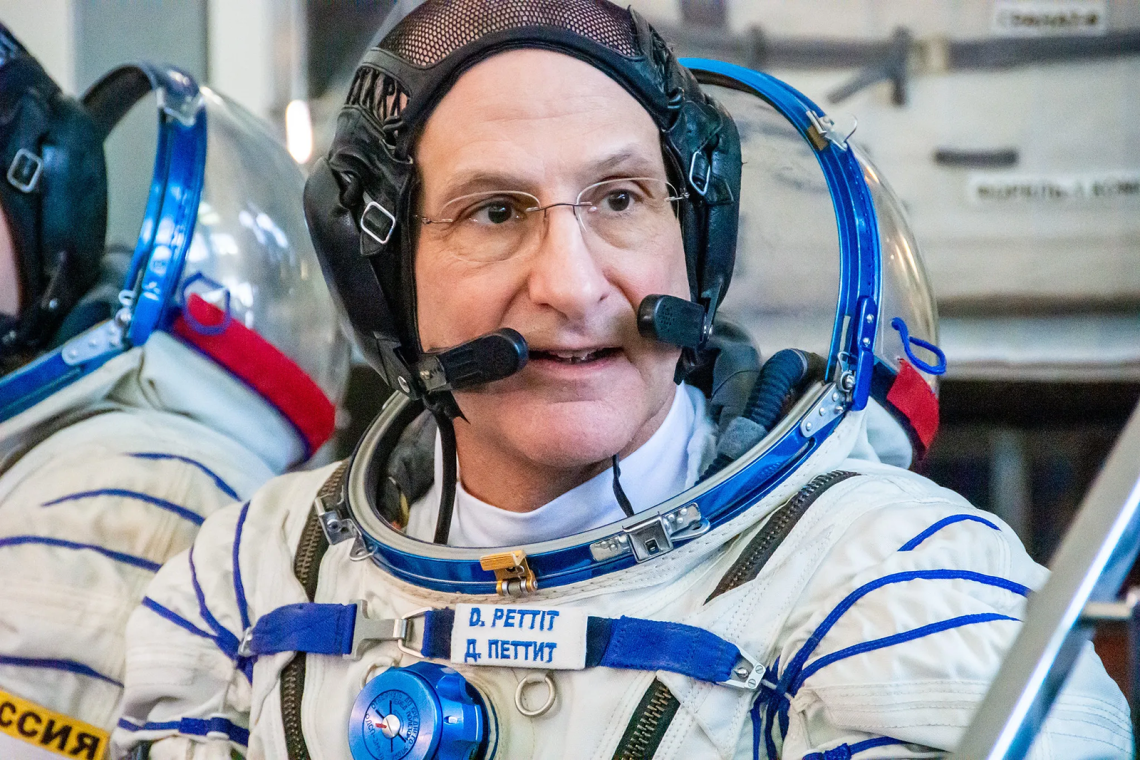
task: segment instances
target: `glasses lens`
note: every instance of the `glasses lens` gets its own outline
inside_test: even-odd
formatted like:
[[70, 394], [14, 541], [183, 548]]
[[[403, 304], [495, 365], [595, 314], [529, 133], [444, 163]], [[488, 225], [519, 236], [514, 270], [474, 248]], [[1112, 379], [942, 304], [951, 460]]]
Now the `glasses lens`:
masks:
[[486, 260], [502, 258], [510, 255], [519, 248], [526, 236], [528, 226], [533, 223], [528, 210], [539, 206], [537, 198], [526, 193], [511, 191], [496, 191], [461, 196], [446, 203], [426, 228], [442, 238], [455, 254], [465, 257]]
[[579, 216], [586, 227], [609, 245], [625, 249], [643, 247], [647, 242], [658, 238], [678, 225], [672, 206], [677, 194], [666, 181], [650, 178], [625, 178], [604, 181], [587, 187], [579, 196], [578, 203], [589, 205], [579, 209]]

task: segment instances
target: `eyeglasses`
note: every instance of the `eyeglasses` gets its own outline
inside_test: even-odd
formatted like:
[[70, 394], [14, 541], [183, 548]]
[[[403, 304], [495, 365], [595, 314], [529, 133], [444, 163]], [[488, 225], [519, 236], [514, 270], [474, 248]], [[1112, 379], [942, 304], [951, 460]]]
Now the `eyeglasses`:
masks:
[[679, 193], [668, 183], [657, 178], [635, 177], [606, 180], [590, 185], [581, 191], [573, 203], [565, 202], [543, 205], [535, 195], [520, 191], [488, 191], [460, 196], [444, 203], [437, 217], [418, 216], [423, 225], [437, 233], [461, 256], [489, 260], [509, 257], [525, 250], [541, 237], [539, 233], [548, 211], [559, 206], [571, 207], [582, 228], [593, 237], [614, 248], [626, 250], [646, 247], [676, 224], [675, 203], [688, 197], [687, 193]]

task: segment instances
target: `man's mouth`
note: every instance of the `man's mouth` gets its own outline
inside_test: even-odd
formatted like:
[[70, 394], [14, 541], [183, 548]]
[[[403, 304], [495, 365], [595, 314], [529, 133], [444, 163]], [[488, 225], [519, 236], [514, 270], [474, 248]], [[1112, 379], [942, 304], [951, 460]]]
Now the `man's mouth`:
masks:
[[546, 360], [564, 364], [583, 364], [600, 360], [617, 354], [622, 349], [615, 347], [605, 347], [592, 349], [575, 351], [557, 350], [530, 350], [530, 360]]

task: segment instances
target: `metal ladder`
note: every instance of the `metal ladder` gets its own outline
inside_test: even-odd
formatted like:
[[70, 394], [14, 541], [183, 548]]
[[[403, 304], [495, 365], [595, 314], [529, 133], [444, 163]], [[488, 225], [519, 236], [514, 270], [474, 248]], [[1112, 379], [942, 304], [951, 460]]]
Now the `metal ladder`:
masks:
[[[1130, 591], [1123, 601], [1116, 597], [1140, 551], [1140, 406], [1136, 407], [1098, 477], [1094, 481], [1051, 563], [1051, 574], [1046, 584], [1029, 598], [1024, 624], [953, 757], [959, 760], [1016, 760], [1026, 756], [1083, 645], [1099, 622], [1129, 622], [1130, 680], [1133, 703], [1140, 699], [1140, 593]], [[1133, 704], [1133, 734], [1138, 735], [1137, 704]]]

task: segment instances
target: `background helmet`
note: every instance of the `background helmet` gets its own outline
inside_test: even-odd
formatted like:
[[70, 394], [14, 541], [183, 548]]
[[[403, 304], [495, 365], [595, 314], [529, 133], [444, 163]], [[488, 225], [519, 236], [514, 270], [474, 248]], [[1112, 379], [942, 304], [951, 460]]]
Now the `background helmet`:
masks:
[[332, 290], [365, 356], [390, 385], [418, 397], [427, 390], [414, 368], [421, 357], [415, 306], [413, 215], [418, 181], [413, 149], [422, 126], [455, 80], [467, 69], [495, 53], [518, 48], [541, 48], [564, 53], [589, 63], [619, 83], [646, 109], [660, 129], [665, 162], [674, 185], [687, 189], [689, 198], [680, 203], [679, 215], [687, 259], [691, 297], [709, 324], [729, 285], [735, 253], [740, 165], [738, 136], [730, 116], [714, 101], [705, 96], [689, 72], [678, 63], [659, 35], [637, 14], [602, 0], [458, 0], [451, 2], [426, 2], [403, 19], [365, 56], [355, 75], [328, 156], [318, 161], [306, 186], [305, 208], [314, 244]]
[[[143, 345], [155, 331], [165, 331], [215, 362], [278, 410], [297, 432], [305, 459], [334, 431], [335, 409], [348, 375], [349, 349], [311, 246], [301, 207], [304, 176], [278, 139], [254, 116], [174, 67], [143, 63], [116, 68], [91, 87], [82, 99], [98, 134], [108, 134], [123, 118], [142, 118], [155, 126], [153, 175], [136, 196], [116, 199], [137, 214], [141, 224], [124, 279], [120, 276], [115, 315], [0, 380], [0, 422], [10, 418], [130, 348]], [[111, 165], [111, 174], [133, 168]]]
[[171, 295], [162, 327], [220, 364], [274, 406], [296, 429], [309, 456], [330, 437], [334, 427], [334, 410], [347, 381], [350, 349], [312, 249], [300, 204], [305, 181], [299, 167], [265, 124], [239, 105], [204, 86], [200, 93], [208, 125], [204, 180], [194, 226], [178, 285]]
[[21, 307], [19, 315], [0, 315], [0, 369], [49, 345], [63, 319], [97, 279], [106, 229], [107, 213], [107, 184], [101, 133], [82, 104], [67, 96], [5, 26], [0, 25], [0, 208], [6, 216], [18, 264]]

